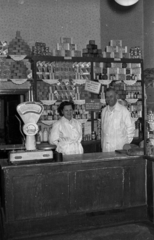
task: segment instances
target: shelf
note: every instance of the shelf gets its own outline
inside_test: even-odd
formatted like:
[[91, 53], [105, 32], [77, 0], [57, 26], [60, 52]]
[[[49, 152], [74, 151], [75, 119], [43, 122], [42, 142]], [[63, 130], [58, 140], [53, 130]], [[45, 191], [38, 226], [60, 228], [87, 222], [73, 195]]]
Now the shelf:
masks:
[[85, 104], [85, 100], [84, 99], [82, 100], [74, 100], [74, 103], [80, 105], [81, 105]]
[[124, 99], [129, 103], [135, 103], [139, 100], [137, 98], [135, 99], [126, 99], [128, 98]]
[[56, 100], [39, 100], [45, 105], [49, 105], [47, 106], [55, 104]]
[[27, 55], [9, 55], [12, 59], [16, 61], [20, 61], [26, 58]]
[[99, 82], [103, 85], [108, 85], [113, 81], [111, 80], [99, 80]]
[[123, 82], [127, 85], [133, 85], [139, 80], [123, 80]]
[[81, 85], [86, 83], [86, 79], [73, 79], [73, 81], [76, 85], [77, 84]]
[[64, 58], [66, 57], [60, 56], [48, 56], [50, 55], [46, 56], [42, 55], [43, 56], [37, 55], [31, 55], [33, 56], [29, 56], [32, 60], [37, 61], [51, 61], [49, 60], [56, 61], [63, 61], [67, 62], [65, 61], [84, 62], [110, 62], [108, 63], [113, 62], [118, 62], [120, 61], [124, 63], [143, 63], [143, 59], [124, 58], [119, 59], [111, 58], [95, 57], [72, 57], [69, 59]]
[[42, 123], [49, 126], [55, 123], [57, 120], [41, 120]]
[[24, 83], [29, 79], [10, 79], [12, 82], [19, 85]]
[[59, 81], [56, 79], [42, 79], [42, 81], [51, 85], [53, 84], [57, 84]]

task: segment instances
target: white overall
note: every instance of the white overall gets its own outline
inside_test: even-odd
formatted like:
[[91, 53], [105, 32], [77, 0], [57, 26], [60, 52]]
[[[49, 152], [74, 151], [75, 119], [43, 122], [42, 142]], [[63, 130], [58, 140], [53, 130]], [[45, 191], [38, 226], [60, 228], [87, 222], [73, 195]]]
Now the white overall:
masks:
[[56, 151], [57, 151], [64, 154], [64, 155], [73, 154], [82, 154], [83, 152], [83, 148], [81, 144], [82, 134], [82, 128], [80, 122], [75, 119], [71, 119], [70, 121], [64, 117], [63, 117], [55, 123], [52, 128], [50, 132], [49, 141], [50, 144], [54, 144], [57, 145]]
[[109, 106], [105, 107], [102, 111], [101, 119], [102, 129], [102, 135], [101, 139], [102, 145], [102, 151], [105, 152], [112, 152], [119, 149], [123, 149], [123, 146], [128, 143], [130, 143], [133, 139], [134, 134], [135, 130], [135, 125], [130, 115], [130, 113], [125, 107], [121, 105], [117, 102], [113, 110], [114, 111], [110, 111]]

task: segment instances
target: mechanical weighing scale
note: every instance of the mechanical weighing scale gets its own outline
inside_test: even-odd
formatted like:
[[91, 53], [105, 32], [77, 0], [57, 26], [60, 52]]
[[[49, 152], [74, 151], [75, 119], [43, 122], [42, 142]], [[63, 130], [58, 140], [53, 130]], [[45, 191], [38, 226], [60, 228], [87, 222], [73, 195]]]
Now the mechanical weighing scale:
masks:
[[9, 158], [10, 162], [14, 163], [17, 162], [27, 161], [38, 160], [36, 161], [48, 160], [53, 159], [53, 155], [52, 146], [48, 145], [49, 146], [42, 150], [37, 150], [36, 148], [36, 144], [35, 135], [36, 135], [38, 131], [38, 127], [37, 123], [44, 109], [42, 104], [38, 102], [23, 102], [17, 106], [17, 111], [24, 123], [23, 130], [24, 134], [26, 135], [25, 146], [26, 151], [22, 150], [17, 150], [10, 152]]

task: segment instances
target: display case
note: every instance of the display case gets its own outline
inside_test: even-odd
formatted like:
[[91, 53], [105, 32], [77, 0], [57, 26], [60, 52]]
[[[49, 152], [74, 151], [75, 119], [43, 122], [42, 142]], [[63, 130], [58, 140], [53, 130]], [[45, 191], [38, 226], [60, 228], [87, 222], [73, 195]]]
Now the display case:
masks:
[[[32, 64], [34, 83], [34, 97], [36, 101], [41, 101], [44, 105], [44, 112], [40, 120], [41, 129], [47, 128], [49, 130], [53, 123], [59, 119], [59, 117], [57, 109], [60, 102], [66, 100], [73, 100], [75, 104], [75, 108], [74, 117], [80, 121], [81, 121], [83, 128], [83, 142], [86, 143], [92, 141], [92, 144], [96, 143], [100, 146], [101, 132], [101, 110], [105, 105], [105, 91], [107, 87], [114, 86], [118, 93], [119, 99], [126, 103], [127, 106], [135, 123], [135, 134], [133, 142], [138, 144], [143, 140], [144, 134], [143, 128], [144, 124], [144, 104], [143, 100], [144, 92], [143, 67], [143, 59], [125, 59], [85, 57], [63, 57], [41, 56], [32, 56]], [[97, 82], [101, 85], [99, 94], [93, 93], [85, 90], [85, 83], [91, 80]], [[99, 100], [100, 104], [100, 111], [86, 111], [86, 102], [90, 99]], [[95, 132], [95, 138], [91, 137], [93, 132]], [[101, 150], [101, 147], [96, 148], [98, 152]]]

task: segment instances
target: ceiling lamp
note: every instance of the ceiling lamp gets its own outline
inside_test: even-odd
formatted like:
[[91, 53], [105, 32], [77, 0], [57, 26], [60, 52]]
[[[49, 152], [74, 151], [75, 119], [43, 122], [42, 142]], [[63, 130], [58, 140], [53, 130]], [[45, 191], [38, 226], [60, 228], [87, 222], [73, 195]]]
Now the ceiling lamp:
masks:
[[140, 0], [115, 0], [117, 3], [123, 6], [130, 6], [138, 2]]

